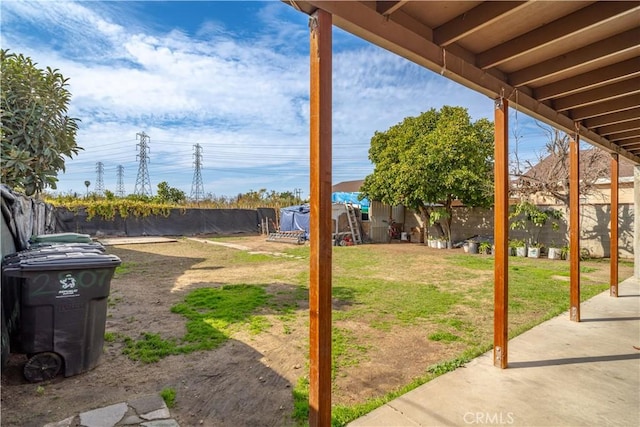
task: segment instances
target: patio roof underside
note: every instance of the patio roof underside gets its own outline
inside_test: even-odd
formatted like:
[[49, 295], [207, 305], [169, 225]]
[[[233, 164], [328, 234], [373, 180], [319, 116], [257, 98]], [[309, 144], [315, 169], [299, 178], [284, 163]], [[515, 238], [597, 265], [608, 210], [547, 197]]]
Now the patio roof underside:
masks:
[[640, 164], [640, 2], [538, 1], [288, 1], [290, 5], [308, 14], [320, 8], [332, 14], [334, 25], [492, 98], [504, 97], [510, 100], [510, 106], [571, 135], [578, 129], [581, 139]]

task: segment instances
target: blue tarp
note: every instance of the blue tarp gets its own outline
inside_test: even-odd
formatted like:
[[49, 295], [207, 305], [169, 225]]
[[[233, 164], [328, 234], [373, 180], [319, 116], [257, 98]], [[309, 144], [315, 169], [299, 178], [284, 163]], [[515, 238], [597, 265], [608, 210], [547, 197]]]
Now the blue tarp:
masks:
[[350, 203], [355, 206], [360, 208], [361, 212], [368, 213], [369, 209], [369, 200], [365, 198], [361, 200], [357, 199], [360, 193], [356, 192], [333, 192], [332, 195], [332, 203]]
[[301, 230], [305, 231], [305, 238], [309, 240], [310, 214], [310, 208], [308, 204], [303, 205], [298, 205], [282, 208], [280, 210], [280, 231], [294, 231]]
[[[294, 231], [301, 230], [305, 231], [305, 238], [309, 240], [310, 224], [310, 207], [308, 204], [291, 206], [280, 209], [280, 231]], [[334, 192], [332, 195], [332, 203], [350, 203], [359, 208], [362, 213], [368, 213], [369, 209], [369, 199], [358, 200], [359, 193], [355, 192]]]

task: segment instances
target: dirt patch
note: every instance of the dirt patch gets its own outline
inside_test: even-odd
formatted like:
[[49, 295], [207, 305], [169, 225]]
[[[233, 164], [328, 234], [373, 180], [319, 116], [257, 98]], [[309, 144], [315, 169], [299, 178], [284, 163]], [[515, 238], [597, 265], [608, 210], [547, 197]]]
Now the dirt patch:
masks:
[[[99, 365], [93, 370], [67, 379], [60, 375], [52, 381], [38, 384], [27, 383], [22, 376], [22, 367], [27, 357], [13, 354], [2, 377], [2, 426], [41, 426], [48, 422], [55, 422], [84, 411], [133, 399], [139, 396], [156, 393], [169, 386], [177, 391], [176, 406], [171, 413], [181, 425], [229, 426], [252, 425], [278, 426], [292, 425], [291, 415], [293, 408], [291, 388], [303, 373], [306, 361], [304, 342], [306, 329], [289, 325], [286, 335], [275, 317], [270, 322], [274, 325], [268, 333], [255, 335], [239, 333], [216, 350], [167, 357], [156, 363], [146, 364], [132, 361], [122, 353], [123, 342], [106, 342], [104, 354]], [[188, 292], [199, 287], [217, 287], [229, 282], [231, 278], [249, 283], [263, 283], [261, 272], [254, 267], [237, 268], [232, 265], [233, 250], [182, 240], [176, 243], [140, 244], [125, 246], [109, 246], [108, 252], [118, 255], [129, 268], [129, 272], [116, 276], [111, 283], [106, 331], [138, 339], [144, 333], [158, 333], [164, 338], [179, 338], [185, 335], [185, 319], [181, 315], [170, 313], [170, 307], [182, 301]], [[252, 239], [254, 247], [261, 247], [261, 239]], [[271, 285], [275, 288], [289, 286], [283, 283]], [[265, 262], [264, 269], [276, 268]], [[268, 246], [276, 251], [285, 247]]]

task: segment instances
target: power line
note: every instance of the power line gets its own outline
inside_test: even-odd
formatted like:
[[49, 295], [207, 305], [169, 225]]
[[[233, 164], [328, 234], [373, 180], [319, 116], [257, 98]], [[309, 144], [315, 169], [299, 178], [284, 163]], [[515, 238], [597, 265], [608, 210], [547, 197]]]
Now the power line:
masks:
[[104, 183], [103, 178], [104, 170], [104, 166], [102, 162], [97, 162], [96, 165], [96, 173], [97, 175], [96, 180], [96, 184], [94, 192], [98, 195], [104, 195]]
[[194, 172], [191, 191], [191, 198], [197, 202], [204, 197], [204, 191], [201, 173], [202, 155], [202, 148], [199, 144], [195, 144], [194, 147], [195, 151], [194, 156], [195, 159], [194, 164]]
[[136, 156], [139, 161], [139, 165], [136, 183], [134, 189], [134, 194], [145, 196], [152, 196], [152, 192], [148, 170], [148, 165], [149, 159], [148, 155], [149, 149], [148, 142], [149, 144], [150, 137], [143, 132], [141, 132], [136, 134], [136, 139], [139, 138], [140, 142], [135, 146], [139, 148], [139, 154]]
[[116, 196], [120, 197], [124, 197], [125, 196], [124, 183], [124, 168], [122, 165], [118, 165], [117, 170], [117, 179], [116, 192]]

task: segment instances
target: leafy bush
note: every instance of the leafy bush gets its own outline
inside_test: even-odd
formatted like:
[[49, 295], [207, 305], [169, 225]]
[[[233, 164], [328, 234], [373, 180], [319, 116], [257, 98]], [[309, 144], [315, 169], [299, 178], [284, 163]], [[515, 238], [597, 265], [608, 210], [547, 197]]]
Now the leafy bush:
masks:
[[2, 159], [1, 171], [2, 182], [13, 188], [22, 190], [28, 195], [41, 192], [45, 187], [56, 188], [58, 170], [65, 170], [64, 156], [71, 157], [80, 150], [75, 140], [79, 119], [71, 118], [66, 115], [71, 96], [66, 87], [68, 80], [56, 69], [39, 69], [31, 58], [0, 49], [1, 69], [1, 100], [0, 111]]

